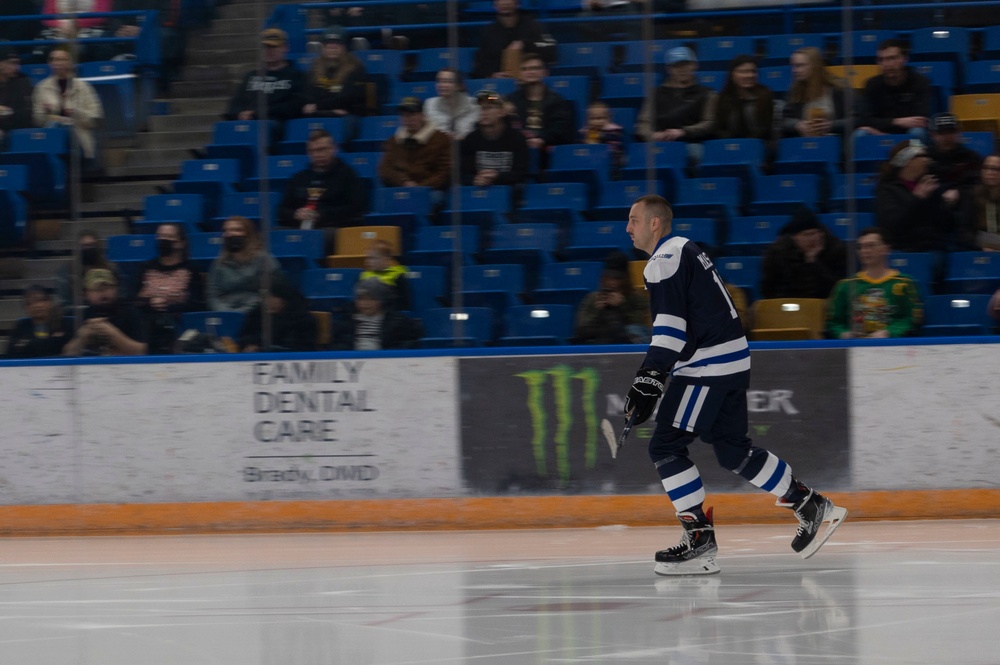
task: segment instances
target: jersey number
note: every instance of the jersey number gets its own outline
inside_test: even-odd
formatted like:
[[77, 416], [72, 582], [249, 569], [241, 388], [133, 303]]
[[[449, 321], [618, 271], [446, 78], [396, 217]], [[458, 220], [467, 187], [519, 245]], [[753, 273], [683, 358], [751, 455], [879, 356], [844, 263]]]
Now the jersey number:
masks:
[[712, 269], [712, 274], [713, 278], [720, 289], [727, 303], [729, 304], [731, 316], [734, 319], [738, 318], [738, 315], [731, 297], [729, 293], [716, 270]]

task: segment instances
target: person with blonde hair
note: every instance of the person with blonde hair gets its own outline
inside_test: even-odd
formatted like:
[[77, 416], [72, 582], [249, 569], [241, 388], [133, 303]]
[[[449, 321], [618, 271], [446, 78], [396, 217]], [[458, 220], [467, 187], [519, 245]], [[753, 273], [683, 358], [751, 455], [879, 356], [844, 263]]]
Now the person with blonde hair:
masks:
[[52, 74], [38, 83], [33, 90], [32, 98], [33, 120], [38, 127], [64, 126], [71, 129], [78, 145], [86, 168], [96, 166], [97, 150], [97, 139], [94, 131], [105, 115], [100, 99], [92, 86], [75, 76], [75, 62], [68, 46], [59, 45], [51, 50], [48, 60]]
[[224, 222], [222, 232], [222, 247], [219, 257], [213, 261], [209, 271], [206, 296], [209, 307], [212, 311], [238, 311], [246, 313], [254, 309], [260, 302], [261, 283], [266, 272], [275, 272], [279, 270], [279, 263], [266, 252], [261, 239], [252, 221], [244, 217], [232, 216]]
[[367, 73], [363, 62], [348, 51], [346, 41], [347, 37], [342, 29], [331, 26], [324, 35], [320, 52], [313, 61], [309, 71], [305, 97], [306, 103], [301, 111], [305, 117], [329, 117], [362, 116], [366, 114], [366, 79]]
[[790, 57], [793, 79], [783, 111], [783, 133], [787, 136], [821, 136], [831, 134], [843, 134], [846, 125], [848, 114], [846, 109], [843, 83], [827, 71], [820, 50], [814, 47], [805, 47], [795, 51]]

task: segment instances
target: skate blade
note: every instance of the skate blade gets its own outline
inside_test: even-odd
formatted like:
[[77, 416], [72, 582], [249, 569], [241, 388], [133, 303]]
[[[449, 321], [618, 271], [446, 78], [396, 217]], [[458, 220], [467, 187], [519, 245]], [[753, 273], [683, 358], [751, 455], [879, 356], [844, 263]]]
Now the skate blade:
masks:
[[814, 555], [830, 537], [833, 533], [847, 517], [847, 512], [846, 508], [834, 506], [824, 518], [824, 522], [829, 522], [828, 526], [822, 535], [818, 535], [800, 554], [803, 559], [807, 559]]
[[674, 576], [685, 576], [718, 574], [721, 570], [717, 564], [715, 556], [704, 556], [692, 561], [680, 563], [669, 563], [657, 562], [654, 568], [654, 573], [658, 575], [667, 577]]

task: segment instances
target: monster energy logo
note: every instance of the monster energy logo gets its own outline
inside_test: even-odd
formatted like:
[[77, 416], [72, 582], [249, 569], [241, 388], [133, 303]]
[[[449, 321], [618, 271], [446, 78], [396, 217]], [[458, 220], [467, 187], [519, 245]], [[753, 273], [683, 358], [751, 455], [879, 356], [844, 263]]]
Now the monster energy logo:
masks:
[[595, 404], [600, 379], [598, 371], [593, 368], [576, 369], [562, 364], [546, 369], [525, 371], [515, 375], [524, 380], [528, 388], [527, 403], [532, 422], [532, 449], [537, 471], [540, 476], [548, 475], [549, 416], [546, 404], [546, 398], [550, 391], [555, 407], [555, 422], [551, 437], [554, 442], [555, 461], [558, 479], [563, 483], [569, 482], [571, 473], [570, 464], [571, 430], [574, 420], [573, 400], [574, 386], [579, 385], [581, 390], [579, 401], [582, 408], [584, 425], [584, 456], [585, 468], [589, 469], [595, 467], [597, 456], [597, 445], [598, 417]]

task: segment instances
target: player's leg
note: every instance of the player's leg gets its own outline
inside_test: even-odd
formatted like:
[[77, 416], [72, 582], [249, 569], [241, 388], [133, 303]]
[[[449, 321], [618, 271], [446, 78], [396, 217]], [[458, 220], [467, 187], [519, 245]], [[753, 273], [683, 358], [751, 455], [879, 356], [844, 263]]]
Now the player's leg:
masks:
[[667, 388], [660, 405], [657, 417], [657, 425], [649, 445], [649, 453], [684, 530], [679, 545], [656, 552], [654, 572], [661, 575], [702, 575], [720, 572], [715, 560], [717, 549], [711, 508], [704, 510], [705, 492], [698, 469], [688, 456], [688, 447], [695, 437], [693, 426], [697, 419], [689, 419], [693, 429], [685, 429], [676, 425], [683, 420], [684, 413], [690, 411], [690, 387], [671, 382]]
[[[846, 517], [846, 509], [836, 506], [828, 499], [795, 478], [789, 464], [766, 449], [755, 447], [747, 436], [748, 422], [745, 390], [737, 389], [727, 393], [721, 404], [711, 430], [701, 435], [703, 440], [712, 444], [720, 465], [738, 474], [752, 484], [776, 496], [778, 506], [792, 509], [800, 524], [791, 545], [793, 549], [807, 559], [814, 554]], [[831, 525], [820, 536], [819, 532], [824, 521]]]

